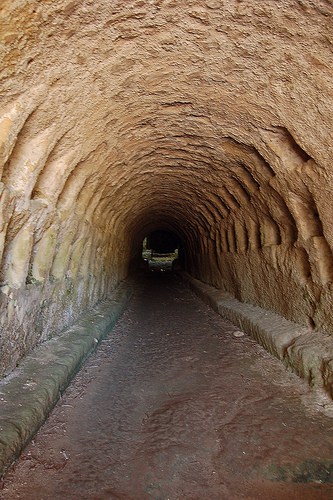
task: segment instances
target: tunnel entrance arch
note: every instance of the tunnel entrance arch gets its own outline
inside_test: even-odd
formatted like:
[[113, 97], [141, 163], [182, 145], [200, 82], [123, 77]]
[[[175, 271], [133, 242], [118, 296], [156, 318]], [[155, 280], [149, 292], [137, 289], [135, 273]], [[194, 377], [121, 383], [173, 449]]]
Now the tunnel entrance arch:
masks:
[[155, 253], [160, 254], [169, 254], [174, 253], [178, 250], [180, 242], [178, 236], [174, 232], [162, 230], [155, 230], [148, 235], [146, 239], [146, 245], [147, 249]]
[[162, 229], [156, 229], [147, 234], [143, 240], [142, 245], [142, 255], [146, 269], [161, 271], [181, 270], [181, 257], [184, 253], [181, 238], [173, 231]]

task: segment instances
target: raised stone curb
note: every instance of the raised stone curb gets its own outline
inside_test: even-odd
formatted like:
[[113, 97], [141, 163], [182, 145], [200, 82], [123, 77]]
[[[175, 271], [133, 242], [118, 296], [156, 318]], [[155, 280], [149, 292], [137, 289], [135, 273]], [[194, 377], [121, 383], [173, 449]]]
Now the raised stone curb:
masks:
[[190, 287], [202, 300], [213, 308], [216, 312], [229, 320], [251, 336], [269, 352], [280, 360], [299, 376], [305, 379], [312, 386], [323, 387], [333, 398], [333, 337], [324, 333], [311, 331], [272, 312], [249, 304], [243, 303], [234, 298], [230, 294], [203, 283], [184, 273], [183, 277]]
[[63, 392], [89, 355], [93, 352], [100, 341], [106, 337], [124, 310], [132, 292], [131, 286], [127, 283], [123, 283], [115, 290], [111, 300], [103, 301], [74, 325], [58, 336], [44, 343], [33, 351], [9, 377], [1, 382], [0, 387], [0, 476], [2, 476], [11, 463], [16, 459], [22, 450], [43, 423]]

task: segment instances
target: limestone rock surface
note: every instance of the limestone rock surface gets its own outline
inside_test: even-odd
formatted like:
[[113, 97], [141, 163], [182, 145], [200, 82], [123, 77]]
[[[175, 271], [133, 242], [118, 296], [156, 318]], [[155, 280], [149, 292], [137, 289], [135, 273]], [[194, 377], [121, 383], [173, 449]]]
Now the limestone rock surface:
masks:
[[333, 277], [332, 167], [333, 85], [333, 4], [324, 0], [266, 0], [121, 0], [2, 0], [0, 8], [0, 249], [1, 268], [0, 290], [0, 373], [8, 373], [25, 354], [37, 344], [71, 324], [78, 314], [108, 296], [138, 259], [143, 238], [153, 230], [164, 229], [177, 233], [183, 244], [186, 270], [193, 276], [234, 295], [239, 300], [264, 307], [312, 329], [333, 333], [332, 283]]

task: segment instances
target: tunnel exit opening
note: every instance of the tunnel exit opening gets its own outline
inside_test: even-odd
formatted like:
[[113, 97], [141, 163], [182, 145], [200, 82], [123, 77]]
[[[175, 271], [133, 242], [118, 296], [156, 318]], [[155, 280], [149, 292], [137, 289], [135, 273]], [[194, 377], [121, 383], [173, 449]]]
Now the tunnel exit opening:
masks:
[[156, 272], [162, 272], [176, 270], [179, 264], [179, 257], [180, 241], [177, 235], [171, 231], [159, 230], [155, 230], [147, 235], [142, 242], [142, 257], [147, 270]]

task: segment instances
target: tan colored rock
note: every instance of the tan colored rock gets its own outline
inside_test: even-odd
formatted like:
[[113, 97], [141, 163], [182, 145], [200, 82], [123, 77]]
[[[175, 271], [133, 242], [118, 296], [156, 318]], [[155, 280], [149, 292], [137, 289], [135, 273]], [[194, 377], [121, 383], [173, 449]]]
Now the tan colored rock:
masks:
[[333, 62], [332, 39], [333, 6], [323, 0], [312, 2], [293, 0], [260, 2], [249, 0], [168, 1], [48, 0], [2, 0], [0, 11], [0, 158], [1, 186], [0, 191], [1, 319], [1, 373], [5, 373], [35, 344], [69, 325], [80, 312], [108, 295], [138, 257], [143, 238], [158, 227], [177, 232], [183, 242], [187, 272], [234, 295], [237, 299], [270, 309], [298, 323], [332, 334], [333, 230], [331, 211], [332, 187]]

